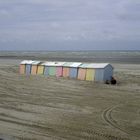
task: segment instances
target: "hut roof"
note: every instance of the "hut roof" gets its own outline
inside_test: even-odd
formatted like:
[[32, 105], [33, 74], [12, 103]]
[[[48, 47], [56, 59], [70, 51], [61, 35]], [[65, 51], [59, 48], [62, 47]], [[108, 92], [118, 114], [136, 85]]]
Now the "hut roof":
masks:
[[41, 63], [41, 61], [36, 61], [32, 62], [32, 65], [37, 65]]
[[75, 68], [80, 66], [82, 63], [78, 62], [67, 62], [62, 66], [67, 67], [75, 67]]
[[50, 66], [64, 66], [62, 65], [66, 62], [46, 62], [41, 65]]
[[[109, 65], [111, 64], [108, 63], [85, 63], [79, 66], [81, 68], [104, 68]], [[113, 68], [113, 67], [112, 66], [112, 68]]]
[[109, 65], [111, 64], [108, 63], [92, 63], [88, 65], [87, 68], [104, 68]]
[[72, 62], [67, 62], [62, 65], [65, 67], [69, 67], [74, 63]]
[[81, 64], [79, 67], [82, 68], [88, 68], [86, 67], [90, 64], [86, 63]]
[[19, 64], [31, 64], [35, 61], [30, 60], [24, 60]]
[[112, 65], [111, 65], [108, 63], [87, 63], [73, 62], [52, 62], [54, 61], [50, 62], [52, 61], [48, 62], [35, 61], [29, 60], [24, 60], [19, 64], [26, 64], [39, 65], [37, 64], [48, 66], [60, 66], [69, 67], [73, 67], [88, 68], [104, 68], [109, 65], [113, 68]]
[[82, 63], [78, 62], [75, 62], [71, 64], [70, 67], [75, 67], [75, 68], [80, 66]]

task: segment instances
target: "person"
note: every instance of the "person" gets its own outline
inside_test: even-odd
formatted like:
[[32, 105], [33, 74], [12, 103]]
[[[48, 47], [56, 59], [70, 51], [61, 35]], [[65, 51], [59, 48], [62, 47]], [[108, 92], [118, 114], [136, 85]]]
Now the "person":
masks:
[[117, 82], [115, 78], [112, 76], [111, 79], [111, 83], [112, 85], [116, 85]]

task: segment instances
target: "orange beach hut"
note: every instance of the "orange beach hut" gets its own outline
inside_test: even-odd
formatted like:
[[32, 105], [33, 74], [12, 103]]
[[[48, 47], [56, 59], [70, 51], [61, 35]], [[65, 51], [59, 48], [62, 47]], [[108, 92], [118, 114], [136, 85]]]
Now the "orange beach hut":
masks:
[[78, 79], [81, 80], [86, 80], [86, 78], [87, 66], [90, 64], [82, 64], [79, 66], [78, 73]]
[[41, 62], [39, 61], [34, 61], [32, 64], [31, 73], [32, 75], [36, 75], [37, 74], [38, 66]]
[[72, 62], [65, 62], [67, 63], [63, 64], [63, 77], [69, 77], [70, 70], [70, 66], [74, 63]]
[[25, 60], [20, 63], [19, 73], [21, 74], [25, 74], [26, 70], [26, 64], [28, 61], [29, 60]]

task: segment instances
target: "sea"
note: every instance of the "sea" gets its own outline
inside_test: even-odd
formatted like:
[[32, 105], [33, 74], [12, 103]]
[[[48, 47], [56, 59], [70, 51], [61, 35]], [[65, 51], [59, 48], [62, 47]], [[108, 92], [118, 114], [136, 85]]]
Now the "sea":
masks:
[[127, 63], [136, 64], [140, 64], [140, 52], [139, 50], [131, 51], [125, 51], [127, 50], [121, 51], [114, 51], [108, 50], [110, 51], [95, 51], [91, 50], [83, 51], [47, 51], [42, 50], [44, 51], [0, 51], [0, 59], [9, 59], [26, 60], [35, 60], [52, 61], [62, 61], [77, 62], [81, 62], [106, 63], [122, 63], [129, 64]]

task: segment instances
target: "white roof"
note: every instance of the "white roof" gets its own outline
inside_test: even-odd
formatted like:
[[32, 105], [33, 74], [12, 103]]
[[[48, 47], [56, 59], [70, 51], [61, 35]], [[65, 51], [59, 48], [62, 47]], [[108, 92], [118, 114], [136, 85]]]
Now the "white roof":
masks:
[[74, 62], [74, 63], [69, 66], [72, 67], [77, 67], [81, 65], [83, 63], [78, 62]]
[[35, 61], [29, 60], [25, 60], [20, 63], [21, 64], [31, 64]]
[[105, 68], [107, 65], [111, 65], [108, 63], [92, 63], [88, 65], [87, 64], [87, 68]]
[[61, 66], [66, 62], [46, 62], [41, 65], [50, 66]]
[[31, 64], [33, 65], [37, 65], [42, 62], [40, 61], [35, 61]]
[[67, 62], [62, 66], [65, 67], [77, 67], [81, 65], [83, 63], [77, 62]]
[[38, 65], [39, 64], [47, 66], [60, 66], [73, 67], [88, 68], [104, 68], [109, 65], [111, 64], [107, 63], [83, 63], [85, 64], [78, 62], [50, 62], [52, 61], [48, 62], [48, 61], [46, 62], [40, 63], [42, 62], [40, 61], [36, 61], [28, 60], [24, 60], [19, 64], [29, 64]]
[[80, 68], [88, 68], [86, 67], [90, 64], [86, 63], [82, 63], [79, 67]]

